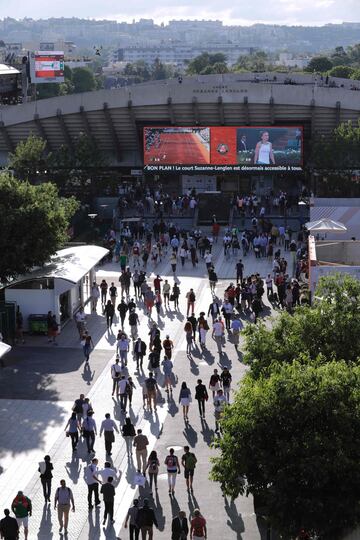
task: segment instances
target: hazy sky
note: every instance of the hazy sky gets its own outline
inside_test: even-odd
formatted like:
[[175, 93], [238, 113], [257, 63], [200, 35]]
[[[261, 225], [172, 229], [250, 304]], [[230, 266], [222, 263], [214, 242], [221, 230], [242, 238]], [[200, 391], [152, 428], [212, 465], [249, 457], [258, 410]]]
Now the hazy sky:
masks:
[[287, 24], [313, 24], [317, 25], [331, 22], [360, 21], [360, 0], [275, 0], [258, 2], [246, 0], [242, 0], [227, 2], [216, 0], [134, 0], [129, 2], [122, 0], [67, 0], [55, 1], [35, 0], [0, 0], [0, 18], [8, 16], [16, 18], [29, 17], [35, 18], [62, 17], [104, 18], [130, 21], [134, 18], [152, 18], [159, 22], [166, 22], [171, 18], [204, 19], [218, 19], [223, 20], [225, 24], [252, 24], [257, 22]]

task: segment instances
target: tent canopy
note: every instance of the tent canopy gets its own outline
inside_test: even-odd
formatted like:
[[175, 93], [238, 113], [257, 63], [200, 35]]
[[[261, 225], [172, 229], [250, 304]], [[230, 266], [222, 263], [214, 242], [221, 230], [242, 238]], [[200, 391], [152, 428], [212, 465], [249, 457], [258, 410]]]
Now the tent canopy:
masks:
[[347, 227], [343, 223], [339, 222], [329, 219], [322, 219], [311, 222], [306, 222], [305, 226], [309, 232], [337, 232], [341, 233], [347, 231]]
[[1, 341], [0, 342], [0, 358], [1, 358], [11, 350], [11, 346]]

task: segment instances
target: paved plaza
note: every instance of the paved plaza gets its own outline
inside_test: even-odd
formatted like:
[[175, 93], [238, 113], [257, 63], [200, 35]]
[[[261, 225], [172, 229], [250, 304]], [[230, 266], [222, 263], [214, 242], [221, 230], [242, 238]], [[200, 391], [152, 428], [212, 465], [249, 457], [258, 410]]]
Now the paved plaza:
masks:
[[[24, 345], [16, 346], [6, 359], [6, 366], [0, 373], [0, 509], [9, 507], [19, 488], [32, 499], [33, 511], [29, 527], [29, 539], [40, 540], [63, 538], [84, 540], [129, 538], [129, 532], [123, 526], [127, 511], [137, 493], [134, 478], [136, 461], [128, 460], [123, 438], [117, 434], [112, 453], [112, 464], [117, 472], [114, 524], [102, 527], [103, 506], [88, 512], [87, 487], [83, 478], [84, 469], [89, 462], [85, 442], [80, 442], [77, 454], [72, 454], [71, 445], [64, 431], [74, 401], [82, 392], [90, 398], [95, 414], [98, 430], [106, 412], [110, 412], [119, 427], [124, 421], [119, 402], [111, 396], [112, 385], [110, 368], [114, 360], [117, 329], [121, 327], [117, 320], [111, 332], [107, 331], [105, 317], [88, 313], [87, 325], [95, 345], [90, 358], [89, 366], [85, 365], [83, 354], [74, 322], [70, 321], [64, 328], [55, 347], [42, 336], [29, 336]], [[197, 379], [201, 378], [207, 387], [213, 368], [230, 367], [234, 387], [246, 371], [240, 351], [236, 352], [233, 344], [227, 341], [220, 366], [215, 343], [208, 332], [206, 352], [195, 347], [192, 358], [187, 357], [184, 327], [186, 316], [186, 292], [192, 287], [196, 294], [195, 315], [207, 310], [212, 299], [204, 261], [200, 261], [195, 269], [188, 260], [183, 268], [178, 264], [177, 278], [181, 293], [179, 311], [163, 310], [160, 319], [153, 312], [153, 318], [159, 325], [162, 341], [168, 333], [174, 344], [174, 371], [177, 382], [172, 399], [168, 400], [162, 387], [162, 398], [155, 414], [144, 410], [141, 385], [147, 375], [147, 361], [143, 360], [145, 371], [138, 373], [130, 354], [128, 370], [136, 385], [130, 416], [136, 428], [141, 428], [150, 441], [149, 451], [155, 449], [160, 460], [159, 489], [149, 503], [155, 510], [159, 525], [154, 534], [155, 539], [171, 539], [171, 519], [181, 508], [189, 516], [197, 506], [207, 520], [209, 540], [221, 538], [228, 540], [257, 540], [266, 538], [265, 526], [254, 514], [252, 498], [240, 497], [235, 502], [222, 496], [219, 485], [209, 480], [210, 459], [215, 453], [211, 446], [214, 436], [215, 425], [212, 400], [207, 401], [206, 419], [200, 420], [196, 401], [190, 405], [189, 422], [185, 425], [178, 400], [181, 382], [186, 381], [193, 395]], [[170, 447], [174, 447], [180, 459], [186, 443], [198, 458], [195, 474], [193, 495], [187, 493], [183, 472], [178, 476], [174, 498], [169, 498], [166, 469], [163, 463]], [[70, 514], [68, 535], [60, 535], [56, 512], [53, 508], [53, 495], [63, 477], [74, 492], [76, 512]], [[225, 260], [220, 243], [214, 247], [214, 263], [219, 279], [216, 294], [220, 299], [230, 281], [234, 281], [236, 258]], [[37, 469], [45, 454], [50, 454], [54, 466], [52, 505], [45, 505]], [[257, 272], [264, 277], [271, 271], [272, 262], [249, 255], [244, 260], [245, 276]], [[120, 267], [112, 262], [98, 269], [96, 281], [118, 282]], [[139, 301], [140, 335], [148, 345], [149, 321]], [[156, 272], [174, 284], [167, 258], [155, 268]], [[101, 469], [105, 461], [104, 438], [96, 438], [95, 448]], [[152, 286], [153, 268], [149, 263], [147, 275], [152, 274], [148, 281]], [[266, 305], [265, 315], [271, 315], [272, 308], [264, 297]], [[141, 491], [141, 496], [150, 495], [146, 485]], [[129, 332], [127, 318], [124, 331]], [[161, 387], [164, 377], [160, 374], [159, 380]]]

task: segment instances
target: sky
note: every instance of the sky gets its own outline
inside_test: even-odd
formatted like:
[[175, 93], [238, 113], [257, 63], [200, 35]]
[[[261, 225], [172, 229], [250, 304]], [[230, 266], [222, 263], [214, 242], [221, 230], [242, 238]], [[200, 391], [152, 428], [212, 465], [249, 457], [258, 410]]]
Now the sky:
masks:
[[134, 19], [147, 18], [153, 18], [157, 23], [166, 22], [172, 19], [220, 19], [226, 24], [250, 25], [256, 23], [310, 25], [320, 25], [328, 23], [355, 22], [360, 22], [360, 0], [276, 0], [256, 2], [247, 0], [240, 0], [228, 2], [216, 0], [135, 0], [128, 2], [121, 0], [63, 0], [59, 1], [31, 0], [0, 0], [0, 18], [9, 17], [17, 18], [30, 17], [35, 19], [53, 17], [74, 17], [116, 20], [130, 22]]

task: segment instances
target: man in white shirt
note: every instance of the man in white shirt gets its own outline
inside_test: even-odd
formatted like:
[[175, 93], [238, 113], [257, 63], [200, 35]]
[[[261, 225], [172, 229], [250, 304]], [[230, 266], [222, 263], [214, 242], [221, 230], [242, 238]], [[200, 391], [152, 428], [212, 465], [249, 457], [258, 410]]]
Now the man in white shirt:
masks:
[[75, 315], [75, 319], [77, 328], [79, 333], [80, 339], [83, 336], [85, 327], [85, 320], [86, 320], [84, 311], [83, 307], [80, 307], [80, 308]]
[[120, 340], [119, 340], [117, 345], [118, 351], [120, 357], [122, 367], [127, 365], [127, 354], [129, 351], [129, 340], [124, 336], [126, 335], [122, 335]]
[[118, 428], [115, 422], [110, 418], [110, 414], [106, 412], [105, 416], [105, 420], [102, 421], [100, 431], [100, 438], [104, 431], [105, 444], [105, 448], [107, 455], [111, 455], [112, 444], [115, 440], [114, 431], [119, 432]]
[[119, 359], [120, 358], [116, 357], [115, 362], [111, 367], [111, 375], [113, 383], [112, 394], [113, 396], [116, 390], [116, 394], [117, 392], [118, 380], [119, 382], [122, 373], [122, 369], [120, 365], [119, 364]]
[[86, 467], [84, 471], [84, 478], [86, 483], [88, 487], [88, 506], [90, 511], [93, 507], [92, 502], [92, 494], [94, 493], [95, 502], [95, 506], [99, 506], [101, 503], [99, 496], [99, 484], [103, 483], [99, 477], [99, 471], [97, 466], [98, 464], [98, 459], [93, 458], [91, 464]]
[[204, 258], [206, 265], [206, 266], [208, 270], [212, 263], [212, 255], [208, 250], [205, 254]]
[[128, 395], [127, 393], [128, 383], [126, 378], [125, 375], [122, 375], [121, 378], [118, 383], [118, 394], [120, 397], [120, 404], [121, 410], [124, 414], [126, 411], [127, 399]]
[[273, 280], [270, 273], [268, 275], [265, 281], [266, 282], [267, 294], [268, 299], [273, 293]]
[[221, 388], [217, 392], [217, 394], [214, 399], [214, 404], [215, 426], [215, 432], [218, 433], [220, 428], [220, 433], [221, 431], [221, 427], [219, 423], [220, 418], [226, 404], [226, 399]]
[[83, 436], [86, 441], [88, 453], [94, 453], [94, 449], [95, 437], [97, 433], [96, 421], [92, 418], [93, 412], [92, 410], [88, 410], [87, 415], [83, 422], [82, 426], [83, 432]]
[[114, 480], [113, 482], [115, 486], [118, 482], [118, 480], [117, 471], [113, 468], [111, 467], [111, 463], [109, 462], [105, 462], [104, 465], [104, 469], [102, 469], [98, 471], [98, 475], [101, 477], [102, 483], [106, 483], [108, 481], [108, 477], [112, 477]]
[[230, 330], [231, 319], [233, 312], [233, 307], [229, 300], [226, 300], [223, 304], [222, 311], [225, 319], [226, 329], [229, 330]]
[[224, 326], [221, 320], [221, 317], [214, 322], [212, 335], [215, 340], [216, 341], [219, 355], [221, 356], [222, 352], [222, 343], [224, 332]]

